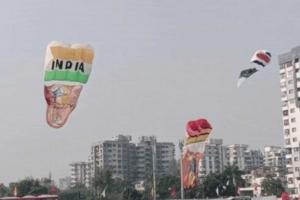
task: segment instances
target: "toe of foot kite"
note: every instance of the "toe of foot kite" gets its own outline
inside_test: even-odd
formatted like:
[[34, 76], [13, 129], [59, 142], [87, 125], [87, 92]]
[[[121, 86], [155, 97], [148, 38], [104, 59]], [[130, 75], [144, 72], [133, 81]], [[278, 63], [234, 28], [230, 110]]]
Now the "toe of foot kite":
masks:
[[270, 63], [271, 59], [271, 53], [265, 50], [257, 50], [254, 54], [252, 58], [251, 59], [251, 63], [255, 64], [254, 65], [254, 67], [243, 70], [240, 73], [237, 85], [239, 88], [243, 82], [248, 78], [257, 72], [262, 66], [262, 68], [266, 66]]
[[66, 122], [70, 114], [75, 108], [83, 86], [88, 80], [91, 71], [94, 54], [92, 47], [86, 44], [70, 44], [54, 41], [47, 46], [44, 68], [44, 93], [47, 104], [47, 112], [46, 116], [47, 122], [51, 127], [58, 128], [62, 127]]

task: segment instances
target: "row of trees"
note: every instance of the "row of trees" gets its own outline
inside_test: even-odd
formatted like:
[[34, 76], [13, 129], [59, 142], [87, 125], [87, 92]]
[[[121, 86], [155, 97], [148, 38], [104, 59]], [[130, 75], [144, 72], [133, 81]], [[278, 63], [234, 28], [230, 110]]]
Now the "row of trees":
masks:
[[50, 179], [46, 178], [41, 179], [41, 180], [30, 178], [25, 178], [25, 179], [15, 183], [10, 183], [9, 186], [5, 186], [4, 184], [0, 184], [0, 197], [9, 196], [13, 196], [18, 195], [16, 196], [35, 195], [57, 193], [57, 191], [56, 187], [51, 184], [52, 182]]
[[[111, 172], [109, 170], [101, 169], [97, 169], [93, 181], [88, 189], [85, 185], [79, 184], [69, 189], [62, 191], [56, 191], [59, 195], [59, 199], [64, 200], [114, 200], [119, 199], [142, 200], [152, 199], [153, 195], [153, 189], [152, 176], [145, 183], [145, 191], [141, 192], [137, 192], [132, 184], [120, 179], [113, 179]], [[244, 179], [242, 177], [243, 172], [239, 170], [237, 166], [227, 166], [222, 173], [211, 173], [201, 180], [199, 185], [195, 188], [184, 190], [185, 198], [215, 198], [221, 196], [225, 197], [232, 196], [236, 196], [238, 192], [238, 188], [247, 186]], [[53, 193], [53, 187], [50, 179], [36, 180], [31, 178], [27, 178], [17, 183], [12, 183], [7, 187], [0, 185], [0, 196], [13, 196], [14, 189], [17, 187], [19, 196], [32, 195], [36, 195]], [[180, 175], [174, 176], [157, 177], [156, 194], [159, 199], [173, 199], [180, 198]], [[283, 184], [279, 179], [275, 179], [271, 176], [267, 176], [262, 183], [263, 194], [268, 195], [274, 195], [279, 196], [284, 190]]]

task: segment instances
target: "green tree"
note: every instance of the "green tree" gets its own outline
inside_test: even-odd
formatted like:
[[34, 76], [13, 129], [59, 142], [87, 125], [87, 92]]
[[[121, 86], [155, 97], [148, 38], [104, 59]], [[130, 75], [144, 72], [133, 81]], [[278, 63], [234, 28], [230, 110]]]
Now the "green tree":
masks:
[[204, 187], [204, 196], [210, 198], [214, 198], [218, 197], [217, 192], [216, 194], [216, 189], [222, 184], [221, 179], [219, 174], [213, 173], [211, 173], [207, 175], [203, 183]]
[[[110, 170], [97, 168], [95, 173], [95, 177], [92, 180], [92, 185], [91, 189], [94, 200], [103, 199], [107, 200], [114, 199], [122, 199], [122, 197], [126, 184], [123, 180], [117, 178], [115, 179], [112, 178], [112, 174]], [[105, 193], [105, 196], [101, 194]]]
[[175, 186], [176, 194], [177, 192], [176, 197], [180, 197], [180, 177], [172, 176], [166, 176], [158, 178], [157, 183], [157, 191], [156, 191], [159, 198], [165, 199], [169, 198], [168, 199], [174, 198], [171, 195], [171, 191]]
[[275, 196], [280, 197], [281, 193], [284, 192], [284, 188], [283, 184], [281, 180], [277, 178], [275, 180], [272, 176], [268, 175], [267, 175], [265, 179], [262, 182], [262, 188], [263, 192], [267, 195], [277, 195]]
[[5, 184], [0, 184], [0, 197], [3, 197], [8, 195], [9, 193], [9, 188], [4, 185]]

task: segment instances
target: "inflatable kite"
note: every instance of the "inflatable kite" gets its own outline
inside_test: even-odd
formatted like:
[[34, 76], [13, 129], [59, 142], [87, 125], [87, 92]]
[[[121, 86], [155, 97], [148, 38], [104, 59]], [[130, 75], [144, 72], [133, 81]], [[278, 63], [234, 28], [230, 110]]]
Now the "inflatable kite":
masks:
[[205, 119], [198, 119], [196, 120], [190, 121], [187, 123], [186, 130], [187, 133], [183, 149], [183, 158], [182, 162], [183, 166], [183, 184], [186, 189], [195, 187], [197, 184], [198, 175], [199, 169], [199, 162], [203, 159], [204, 155], [205, 147], [205, 142], [210, 134], [212, 130], [212, 127], [209, 122]]
[[270, 63], [271, 59], [271, 55], [268, 51], [264, 50], [259, 50], [255, 52], [251, 59], [251, 64], [252, 62], [255, 66], [253, 68], [249, 68], [241, 71], [241, 73], [240, 73], [237, 86], [240, 87], [241, 84], [248, 78], [258, 71], [259, 71], [259, 67], [264, 67]]
[[91, 71], [94, 54], [92, 47], [86, 44], [72, 44], [72, 45], [54, 41], [47, 46], [44, 70], [44, 93], [47, 104], [47, 115], [46, 113], [47, 122], [51, 127], [58, 128], [62, 127], [66, 122], [70, 114], [75, 108], [83, 86], [88, 80]]

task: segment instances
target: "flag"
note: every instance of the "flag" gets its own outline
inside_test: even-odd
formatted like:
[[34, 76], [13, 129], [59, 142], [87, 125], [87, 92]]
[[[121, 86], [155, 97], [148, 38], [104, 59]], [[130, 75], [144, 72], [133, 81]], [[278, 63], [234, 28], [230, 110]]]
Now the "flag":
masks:
[[106, 190], [107, 186], [106, 185], [101, 194], [102, 197], [106, 197]]
[[17, 187], [15, 185], [13, 193], [16, 198], [18, 194], [17, 190]]
[[174, 198], [177, 196], [176, 189], [176, 187], [174, 185], [171, 190], [171, 197]]
[[226, 186], [229, 186], [229, 179], [226, 183]]
[[217, 186], [216, 191], [217, 196], [219, 196], [219, 188]]

